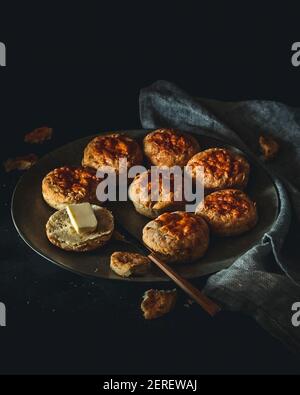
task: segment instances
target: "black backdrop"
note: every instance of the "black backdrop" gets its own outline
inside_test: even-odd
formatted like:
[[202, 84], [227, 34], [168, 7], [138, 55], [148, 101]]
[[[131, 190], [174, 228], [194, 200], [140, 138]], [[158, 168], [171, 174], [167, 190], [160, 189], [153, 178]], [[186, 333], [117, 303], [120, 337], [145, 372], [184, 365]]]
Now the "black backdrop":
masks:
[[[28, 147], [21, 142], [24, 133], [44, 124], [55, 128], [54, 140], [38, 148], [29, 147], [40, 155], [68, 141], [99, 131], [139, 127], [138, 104], [139, 89], [159, 79], [171, 80], [195, 95], [225, 100], [266, 99], [282, 101], [292, 105], [300, 105], [299, 85], [300, 70], [291, 65], [291, 44], [298, 40], [296, 12], [273, 5], [271, 10], [250, 4], [231, 8], [217, 3], [208, 8], [203, 2], [163, 3], [144, 2], [139, 5], [127, 2], [104, 5], [91, 2], [88, 6], [37, 5], [28, 3], [9, 8], [0, 4], [0, 40], [7, 45], [7, 67], [0, 69], [0, 106], [1, 162], [8, 157], [28, 153]], [[189, 309], [182, 307], [186, 297], [181, 296], [180, 307], [171, 315], [155, 322], [144, 322], [137, 306], [146, 286], [100, 281], [96, 283], [58, 269], [37, 256], [24, 245], [14, 230], [10, 220], [9, 201], [19, 173], [5, 174], [1, 168], [0, 265], [0, 300], [7, 305], [7, 328], [0, 328], [0, 373], [299, 373], [299, 361], [251, 320], [239, 314], [223, 313], [212, 322], [195, 305]]]

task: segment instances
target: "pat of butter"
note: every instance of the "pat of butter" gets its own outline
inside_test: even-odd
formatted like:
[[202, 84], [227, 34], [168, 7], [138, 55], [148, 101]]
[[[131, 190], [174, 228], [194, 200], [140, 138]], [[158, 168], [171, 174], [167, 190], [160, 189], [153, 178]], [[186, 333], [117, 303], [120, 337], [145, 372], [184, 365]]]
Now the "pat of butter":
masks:
[[97, 219], [90, 203], [82, 203], [78, 204], [71, 204], [66, 207], [66, 209], [70, 219], [70, 221], [77, 233], [89, 233], [94, 231], [97, 227]]

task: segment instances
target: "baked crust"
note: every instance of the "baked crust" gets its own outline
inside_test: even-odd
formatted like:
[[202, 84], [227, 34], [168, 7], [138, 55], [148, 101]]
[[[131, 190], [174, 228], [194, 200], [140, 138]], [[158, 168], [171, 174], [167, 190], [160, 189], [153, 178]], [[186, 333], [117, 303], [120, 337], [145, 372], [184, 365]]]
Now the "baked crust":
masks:
[[110, 264], [111, 269], [117, 274], [122, 277], [128, 277], [134, 275], [140, 276], [146, 274], [148, 269], [149, 269], [150, 261], [147, 257], [140, 254], [131, 252], [119, 251], [120, 252], [115, 252], [111, 255]]
[[[151, 178], [151, 171], [149, 170], [136, 176], [131, 184], [129, 188], [129, 197], [132, 201], [135, 207], [136, 211], [145, 216], [151, 218], [155, 218], [167, 211], [172, 211], [183, 210], [185, 203], [182, 188], [179, 190], [175, 190], [174, 175], [171, 173], [169, 177], [164, 176], [159, 178], [158, 190], [159, 194], [156, 200], [151, 200], [151, 191], [152, 187]], [[170, 191], [166, 190], [170, 184]]]
[[98, 224], [96, 230], [90, 233], [82, 234], [77, 234], [70, 221], [66, 208], [57, 211], [51, 215], [46, 225], [46, 234], [50, 242], [54, 245], [64, 250], [79, 252], [90, 251], [101, 247], [109, 241], [112, 235], [114, 228], [114, 221], [113, 216], [110, 211], [100, 206], [92, 205]]
[[144, 139], [144, 152], [150, 163], [157, 166], [166, 166], [171, 167], [177, 165], [181, 167], [185, 166], [190, 158], [199, 151], [199, 144], [193, 136], [173, 129], [168, 129], [163, 128], [152, 131]]
[[196, 166], [203, 166], [204, 170], [204, 189], [211, 191], [227, 188], [235, 188], [242, 189], [246, 187], [249, 178], [250, 166], [246, 159], [241, 155], [235, 153], [228, 149], [222, 148], [211, 148], [198, 153], [191, 158], [187, 165], [188, 167], [187, 171], [195, 180], [196, 176]]
[[42, 182], [42, 194], [45, 201], [52, 207], [58, 210], [64, 208], [68, 204], [73, 204], [85, 202], [94, 203], [98, 203], [96, 196], [96, 190], [99, 183], [100, 179], [95, 176], [95, 171], [81, 167], [74, 167], [64, 166], [53, 170], [45, 176]]
[[142, 150], [137, 142], [130, 137], [119, 133], [112, 133], [114, 134], [103, 135], [95, 137], [85, 148], [82, 163], [83, 166], [87, 166], [97, 170], [105, 166], [110, 166], [115, 170], [118, 175], [119, 172], [119, 158], [127, 158], [128, 169], [133, 166], [142, 164], [143, 158]]
[[157, 253], [160, 258], [169, 262], [173, 263], [192, 262], [204, 255], [209, 245], [209, 228], [205, 221], [201, 216], [181, 211], [169, 213], [164, 213], [154, 220], [150, 221], [143, 229], [143, 241], [151, 250]]
[[224, 190], [218, 191], [206, 196], [203, 203], [200, 203], [196, 209], [196, 214], [204, 218], [208, 223], [212, 232], [221, 236], [229, 236], [241, 234], [253, 228], [256, 224], [258, 219], [256, 205], [243, 191], [234, 189], [226, 189]]
[[175, 306], [177, 298], [177, 293], [176, 289], [172, 290], [158, 290], [150, 289], [145, 292], [141, 306], [145, 319], [155, 319], [160, 317], [170, 312]]

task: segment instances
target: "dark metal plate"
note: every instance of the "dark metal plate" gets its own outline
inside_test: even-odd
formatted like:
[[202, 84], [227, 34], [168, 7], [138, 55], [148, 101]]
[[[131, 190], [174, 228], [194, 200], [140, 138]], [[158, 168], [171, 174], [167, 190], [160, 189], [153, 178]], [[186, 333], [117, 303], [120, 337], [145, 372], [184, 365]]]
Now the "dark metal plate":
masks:
[[[37, 162], [37, 164], [25, 173], [17, 185], [12, 200], [12, 215], [15, 226], [19, 234], [32, 249], [45, 258], [64, 268], [80, 274], [94, 277], [124, 280], [112, 272], [109, 267], [110, 254], [116, 250], [139, 251], [139, 247], [112, 239], [110, 243], [102, 249], [85, 253], [68, 252], [61, 250], [49, 243], [45, 233], [45, 225], [49, 217], [54, 211], [44, 201], [41, 194], [41, 183], [44, 176], [53, 168], [65, 165], [80, 165], [83, 149], [94, 136], [89, 136], [68, 144], [50, 153]], [[176, 265], [176, 270], [183, 276], [187, 278], [195, 278], [215, 272], [230, 266], [237, 258], [259, 241], [270, 228], [277, 217], [279, 204], [277, 191], [275, 186], [266, 171], [251, 162], [251, 174], [247, 191], [252, 198], [257, 202], [259, 221], [256, 227], [248, 233], [237, 237], [223, 238], [212, 237], [207, 254], [198, 262], [192, 264]], [[114, 203], [111, 207], [116, 218], [128, 232], [137, 238], [141, 239], [141, 231], [143, 227], [149, 220], [136, 212], [131, 202]], [[169, 279], [154, 266], [147, 276], [124, 279], [128, 281], [164, 281]], [[200, 135], [194, 135], [199, 141], [202, 149], [218, 146], [229, 147], [239, 152], [239, 150], [217, 140]], [[125, 131], [136, 139], [141, 139], [148, 131], [142, 130]]]

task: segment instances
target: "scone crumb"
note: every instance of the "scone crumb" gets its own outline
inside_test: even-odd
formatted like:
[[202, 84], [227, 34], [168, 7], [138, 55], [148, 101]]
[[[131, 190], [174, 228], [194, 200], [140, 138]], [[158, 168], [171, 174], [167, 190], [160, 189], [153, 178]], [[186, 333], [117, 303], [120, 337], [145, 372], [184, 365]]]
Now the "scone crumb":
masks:
[[37, 128], [30, 132], [25, 135], [24, 140], [25, 142], [33, 144], [40, 144], [47, 140], [50, 140], [52, 137], [53, 129], [49, 127], [45, 126]]
[[144, 318], [149, 320], [158, 318], [170, 312], [175, 306], [177, 298], [177, 289], [169, 290], [160, 290], [150, 289], [145, 292], [141, 306], [142, 312], [143, 310]]
[[26, 170], [33, 166], [39, 158], [34, 154], [29, 154], [24, 156], [13, 158], [12, 160], [11, 158], [7, 159], [4, 163], [4, 167], [6, 172], [9, 172], [13, 170]]
[[129, 277], [133, 275], [141, 276], [146, 274], [148, 270], [150, 263], [149, 258], [145, 256], [138, 253], [129, 252], [121, 251], [116, 251], [111, 255], [110, 266], [113, 271], [118, 275], [122, 277]]
[[270, 160], [274, 158], [278, 153], [280, 147], [278, 143], [273, 137], [267, 136], [262, 136], [262, 134], [259, 138], [259, 144], [265, 160]]

